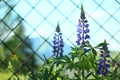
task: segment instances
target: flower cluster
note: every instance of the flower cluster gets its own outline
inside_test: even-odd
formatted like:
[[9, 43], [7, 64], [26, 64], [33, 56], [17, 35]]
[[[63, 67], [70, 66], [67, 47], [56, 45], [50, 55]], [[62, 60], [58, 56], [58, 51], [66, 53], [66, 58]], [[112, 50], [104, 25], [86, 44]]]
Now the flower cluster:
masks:
[[97, 73], [102, 75], [103, 76], [107, 76], [109, 72], [110, 65], [110, 61], [111, 62], [109, 58], [110, 58], [110, 51], [108, 49], [106, 41], [104, 42], [105, 44], [101, 49], [100, 59], [98, 61], [98, 69]]
[[80, 18], [82, 18], [78, 20], [77, 31], [77, 41], [76, 41], [78, 46], [84, 46], [86, 42], [87, 44], [89, 41], [88, 40], [90, 37], [88, 34], [90, 31], [88, 27], [89, 27], [89, 24], [87, 24], [88, 21], [86, 19], [83, 7], [83, 5], [81, 5], [81, 13]]
[[63, 50], [64, 44], [62, 36], [62, 33], [60, 32], [59, 21], [56, 28], [56, 33], [54, 34], [54, 38], [53, 45], [54, 43], [53, 50], [53, 56], [55, 56], [59, 58], [63, 57]]

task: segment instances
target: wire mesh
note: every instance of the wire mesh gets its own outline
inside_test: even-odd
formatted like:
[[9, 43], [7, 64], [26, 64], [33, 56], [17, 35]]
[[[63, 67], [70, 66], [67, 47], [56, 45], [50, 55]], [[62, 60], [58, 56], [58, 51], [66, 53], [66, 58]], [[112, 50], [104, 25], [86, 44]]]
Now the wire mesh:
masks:
[[[9, 77], [9, 79], [14, 76], [19, 77], [17, 74], [24, 65], [26, 67], [28, 71], [34, 72], [31, 66], [29, 66], [27, 62], [29, 62], [30, 58], [33, 56], [37, 57], [37, 63], [39, 59], [41, 61], [40, 62], [45, 60], [40, 56], [44, 54], [51, 57], [52, 53], [52, 40], [54, 31], [58, 21], [60, 22], [61, 31], [62, 31], [65, 43], [65, 53], [68, 53], [70, 50], [69, 46], [75, 46], [76, 44], [76, 29], [77, 21], [79, 18], [80, 9], [80, 5], [83, 4], [85, 9], [86, 16], [88, 19], [90, 25], [91, 33], [91, 44], [95, 45], [100, 42], [106, 39], [110, 45], [111, 46], [109, 46], [111, 50], [119, 50], [120, 46], [119, 36], [120, 32], [120, 15], [119, 17], [120, 9], [120, 2], [116, 0], [110, 0], [112, 1], [104, 0], [76, 0], [0, 0], [0, 53], [4, 52], [3, 48], [3, 44], [6, 50], [4, 58], [0, 59], [0, 66], [4, 66], [5, 67], [12, 73]], [[15, 55], [17, 56], [19, 61], [21, 65], [17, 67], [18, 68], [14, 71], [8, 68], [8, 60]], [[22, 47], [22, 45], [26, 46], [26, 48], [32, 53], [23, 59], [16, 54], [16, 52]], [[18, 40], [14, 47], [7, 43], [13, 36], [13, 34], [16, 38], [14, 39]], [[29, 40], [34, 41], [32, 45], [31, 47], [30, 44], [25, 41]], [[20, 29], [18, 28], [22, 26], [24, 26], [24, 28], [20, 30]], [[26, 35], [22, 36], [21, 35], [22, 32]], [[0, 55], [2, 58], [2, 54], [1, 53]], [[20, 31], [18, 32], [19, 29]]]

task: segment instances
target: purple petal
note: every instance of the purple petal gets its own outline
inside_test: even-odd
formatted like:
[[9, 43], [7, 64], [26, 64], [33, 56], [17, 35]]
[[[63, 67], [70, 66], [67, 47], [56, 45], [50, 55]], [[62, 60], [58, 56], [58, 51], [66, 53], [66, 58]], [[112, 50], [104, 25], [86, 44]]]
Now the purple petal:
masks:
[[89, 39], [90, 37], [87, 33], [85, 36], [85, 39]]

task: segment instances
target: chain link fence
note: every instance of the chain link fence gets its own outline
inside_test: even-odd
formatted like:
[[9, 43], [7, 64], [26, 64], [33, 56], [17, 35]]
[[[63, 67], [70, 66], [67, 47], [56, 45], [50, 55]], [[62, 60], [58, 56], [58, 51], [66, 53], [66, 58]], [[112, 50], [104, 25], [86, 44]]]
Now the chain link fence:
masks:
[[[3, 68], [3, 67], [7, 69], [8, 72], [10, 72], [8, 78], [11, 79], [11, 77], [15, 76], [18, 78], [20, 77], [16, 74], [19, 73], [25, 73], [30, 72], [28, 71], [34, 72], [34, 68], [44, 61], [43, 57], [41, 56], [45, 54], [49, 58], [52, 54], [52, 43], [54, 31], [58, 21], [59, 21], [61, 30], [62, 31], [65, 44], [65, 52], [63, 53], [67, 54], [70, 50], [70, 46], [75, 46], [76, 44], [76, 30], [77, 22], [80, 16], [80, 5], [83, 4], [85, 10], [86, 16], [89, 22], [91, 33], [90, 31], [91, 38], [90, 40], [91, 44], [96, 45], [96, 44], [101, 42], [105, 39], [108, 41], [110, 50], [119, 51], [120, 47], [120, 36], [119, 38], [120, 30], [120, 15], [119, 17], [120, 11], [120, 2], [117, 0], [0, 0], [0, 69], [1, 73]], [[14, 64], [16, 65], [11, 65]]]

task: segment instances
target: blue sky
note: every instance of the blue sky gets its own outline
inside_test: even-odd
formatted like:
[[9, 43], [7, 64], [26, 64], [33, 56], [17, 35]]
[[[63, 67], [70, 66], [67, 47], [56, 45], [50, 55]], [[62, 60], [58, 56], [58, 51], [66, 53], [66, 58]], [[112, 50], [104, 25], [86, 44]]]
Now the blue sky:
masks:
[[[46, 38], [48, 38], [50, 36], [51, 41], [53, 39], [52, 35], [54, 34], [54, 31], [58, 21], [59, 21], [61, 29], [62, 34], [63, 32], [63, 37], [66, 44], [68, 44], [72, 46], [73, 45], [69, 42], [70, 41], [75, 44], [77, 38], [76, 36], [77, 32], [76, 34], [77, 25], [80, 14], [80, 9], [78, 8], [82, 3], [84, 6], [84, 8], [86, 15], [87, 20], [89, 21], [90, 29], [91, 40], [90, 41], [93, 46], [99, 43], [104, 41], [104, 39], [106, 39], [110, 45], [109, 46], [110, 50], [120, 50], [120, 44], [118, 43], [120, 41], [120, 36], [119, 38], [120, 30], [120, 15], [119, 17], [120, 11], [120, 5], [114, 0], [20, 0], [20, 2], [16, 5], [14, 9], [20, 16], [24, 18], [24, 20], [23, 22], [27, 30], [25, 35], [29, 35], [33, 30], [34, 27], [35, 29], [35, 30], [30, 37], [31, 38], [39, 37], [38, 33]], [[112, 36], [116, 39], [114, 39], [110, 36]], [[97, 6], [100, 4], [101, 4], [101, 6]], [[17, 3], [18, 0], [16, 0]], [[110, 16], [111, 14], [112, 16], [112, 17]], [[104, 28], [99, 28], [102, 27]], [[69, 41], [68, 40], [66, 39], [69, 39]], [[117, 42], [115, 41], [119, 41]]]

